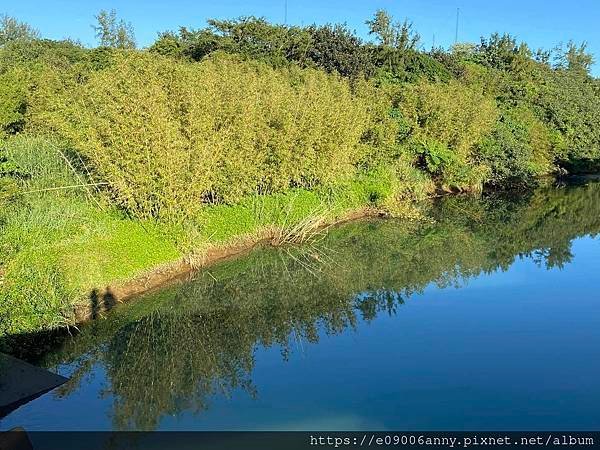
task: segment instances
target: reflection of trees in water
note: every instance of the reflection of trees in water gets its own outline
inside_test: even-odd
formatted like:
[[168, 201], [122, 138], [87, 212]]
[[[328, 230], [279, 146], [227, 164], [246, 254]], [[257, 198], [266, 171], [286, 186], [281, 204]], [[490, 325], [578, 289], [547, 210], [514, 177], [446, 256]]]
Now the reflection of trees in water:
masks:
[[228, 318], [218, 313], [210, 316], [180, 314], [166, 315], [152, 314], [120, 330], [110, 342], [103, 360], [111, 383], [110, 390], [116, 396], [114, 421], [117, 428], [151, 429], [155, 427], [160, 417], [165, 414], [175, 414], [184, 409], [202, 411], [208, 407], [208, 398], [216, 394], [228, 395], [239, 387], [253, 394], [254, 390], [249, 376], [253, 365], [253, 344], [248, 333], [240, 334], [234, 329], [227, 329]]
[[242, 259], [225, 263], [199, 274], [194, 282], [172, 287], [126, 306], [107, 320], [94, 323], [84, 328], [79, 336], [47, 356], [47, 362], [75, 361], [78, 368], [72, 382], [63, 388], [62, 395], [68, 395], [95, 363], [103, 364], [107, 374], [107, 392], [114, 395], [114, 426], [120, 429], [151, 429], [157, 426], [162, 416], [186, 410], [201, 411], [209, 407], [209, 400], [216, 395], [230, 395], [238, 388], [256, 396], [251, 378], [257, 346], [279, 346], [286, 359], [300, 341], [317, 342], [321, 333], [335, 334], [354, 327], [360, 319], [371, 320], [382, 312], [394, 314], [407, 297], [433, 283], [443, 286], [459, 284], [469, 277], [509, 267], [517, 256], [529, 256], [542, 265], [561, 268], [571, 260], [570, 241], [576, 236], [600, 232], [600, 183], [577, 188], [542, 189], [520, 200], [500, 199], [447, 198], [431, 208], [432, 224], [406, 225], [393, 220], [352, 223], [334, 230], [316, 247], [259, 250]]

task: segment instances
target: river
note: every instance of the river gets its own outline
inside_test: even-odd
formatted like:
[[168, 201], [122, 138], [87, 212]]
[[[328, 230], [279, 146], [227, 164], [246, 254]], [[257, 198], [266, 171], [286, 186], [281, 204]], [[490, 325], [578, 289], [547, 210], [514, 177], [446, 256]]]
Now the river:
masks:
[[0, 431], [21, 425], [27, 430], [384, 430], [388, 429], [433, 430], [584, 430], [600, 428], [600, 237], [600, 183], [584, 182], [571, 185], [547, 186], [525, 194], [443, 198], [427, 208], [428, 221], [413, 223], [392, 219], [368, 219], [340, 226], [300, 247], [259, 248], [248, 255], [204, 269], [184, 280], [114, 309], [107, 317], [82, 326], [77, 334], [16, 337], [11, 341], [12, 354], [71, 378], [68, 383], [24, 405], [0, 421]]

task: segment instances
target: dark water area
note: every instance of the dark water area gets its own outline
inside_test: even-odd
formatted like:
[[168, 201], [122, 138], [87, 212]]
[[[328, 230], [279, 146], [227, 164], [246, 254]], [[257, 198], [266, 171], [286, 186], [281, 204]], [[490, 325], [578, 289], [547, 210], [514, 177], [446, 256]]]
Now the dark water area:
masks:
[[106, 317], [82, 327], [77, 335], [15, 337], [3, 345], [12, 345], [12, 353], [70, 378], [69, 382], [14, 411], [0, 421], [0, 431], [20, 425], [28, 430], [404, 430], [513, 430], [600, 429], [600, 198], [600, 183], [583, 182], [576, 185], [545, 187], [520, 196], [454, 197], [442, 199], [425, 212], [431, 220], [415, 224], [391, 219], [359, 221], [330, 230], [321, 240], [299, 247], [259, 249], [247, 256], [200, 271], [188, 280], [119, 307]]

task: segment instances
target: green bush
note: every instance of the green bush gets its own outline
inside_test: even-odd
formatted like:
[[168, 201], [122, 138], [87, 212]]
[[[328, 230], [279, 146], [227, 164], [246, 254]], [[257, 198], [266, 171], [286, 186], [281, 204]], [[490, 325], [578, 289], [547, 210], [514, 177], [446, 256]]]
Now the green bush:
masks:
[[7, 72], [0, 74], [0, 110], [0, 138], [4, 135], [9, 134], [13, 134], [22, 130], [25, 124], [25, 120], [27, 89], [26, 76], [23, 69], [15, 68]]
[[557, 136], [527, 108], [521, 107], [508, 110], [503, 112], [492, 133], [483, 139], [478, 149], [478, 160], [490, 168], [492, 172], [490, 183], [496, 185], [509, 185], [515, 182], [530, 182], [534, 177], [550, 173], [554, 168], [554, 156], [558, 143], [552, 140]]
[[531, 101], [537, 109], [542, 120], [560, 132], [564, 139], [567, 151], [558, 157], [564, 162], [586, 159], [591, 160], [600, 160], [600, 96], [600, 92], [596, 80], [584, 74], [566, 70], [553, 70], [547, 69], [540, 69], [539, 95]]
[[63, 89], [33, 98], [32, 127], [56, 132], [71, 143], [76, 151], [89, 161], [99, 179], [109, 183], [111, 191], [118, 203], [139, 217], [175, 217], [194, 214], [206, 202], [233, 202], [248, 194], [277, 192], [293, 187], [311, 187], [330, 184], [352, 177], [358, 165], [375, 145], [377, 127], [385, 126], [389, 120], [376, 91], [363, 82], [354, 87], [358, 94], [353, 94], [347, 81], [320, 71], [293, 68], [276, 70], [262, 63], [246, 62], [219, 54], [196, 65], [145, 53], [126, 53], [116, 56], [109, 68], [91, 73], [83, 82], [63, 83]]
[[315, 66], [328, 72], [336, 72], [343, 76], [352, 78], [356, 78], [362, 75], [370, 75], [374, 68], [371, 60], [370, 49], [366, 47], [358, 37], [344, 25], [332, 25], [318, 26], [314, 25], [308, 28], [311, 38], [311, 44], [307, 52], [307, 57]]
[[440, 62], [435, 58], [427, 54], [414, 51], [404, 51], [393, 49], [371, 49], [372, 65], [379, 68], [375, 72], [378, 83], [415, 83], [421, 80], [433, 82], [447, 82], [453, 78], [453, 74]]
[[402, 143], [414, 153], [420, 166], [438, 179], [444, 189], [480, 189], [482, 184], [486, 181], [489, 174], [488, 168], [477, 163], [475, 157], [476, 146], [484, 137], [490, 133], [497, 117], [497, 109], [494, 101], [476, 89], [464, 85], [456, 81], [434, 84], [423, 82], [406, 86], [400, 90], [395, 102], [404, 133], [400, 138]]
[[12, 68], [25, 66], [33, 63], [46, 64], [59, 69], [65, 69], [79, 62], [83, 62], [87, 60], [89, 51], [78, 44], [69, 40], [58, 41], [46, 39], [37, 39], [33, 40], [18, 40], [10, 42], [0, 48], [0, 73], [4, 73]]

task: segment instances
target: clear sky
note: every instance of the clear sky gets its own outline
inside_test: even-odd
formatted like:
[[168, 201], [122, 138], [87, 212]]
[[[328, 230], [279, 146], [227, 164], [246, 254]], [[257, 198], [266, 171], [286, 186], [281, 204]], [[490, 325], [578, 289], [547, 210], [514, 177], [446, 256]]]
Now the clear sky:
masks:
[[[365, 21], [379, 8], [386, 9], [399, 19], [410, 18], [421, 35], [424, 47], [430, 48], [435, 34], [436, 45], [449, 46], [454, 40], [457, 8], [460, 8], [459, 41], [478, 41], [480, 36], [486, 36], [495, 31], [508, 32], [527, 42], [534, 48], [551, 48], [570, 39], [588, 42], [589, 49], [600, 58], [600, 0], [401, 0], [287, 0], [287, 20], [288, 24], [307, 25], [312, 23], [345, 22], [363, 37], [367, 36]], [[138, 44], [143, 47], [150, 44], [158, 32], [185, 26], [192, 28], [203, 28], [206, 18], [232, 18], [244, 15], [262, 16], [273, 22], [285, 22], [285, 0], [156, 0], [141, 1], [97, 0], [0, 0], [0, 11], [25, 21], [38, 28], [45, 37], [54, 38], [72, 37], [87, 45], [96, 44], [91, 26], [99, 9], [116, 9], [119, 16], [133, 24]], [[600, 65], [595, 64], [594, 75], [600, 75]]]

